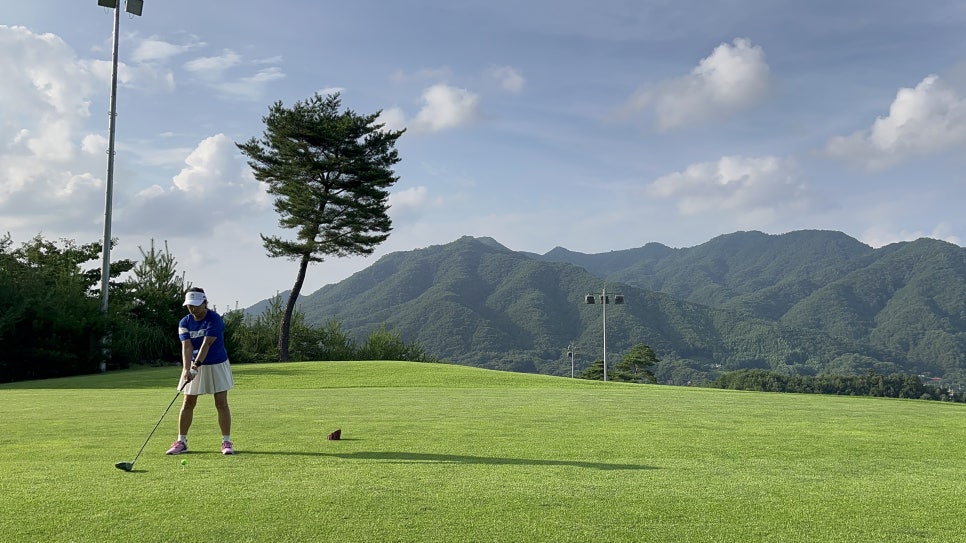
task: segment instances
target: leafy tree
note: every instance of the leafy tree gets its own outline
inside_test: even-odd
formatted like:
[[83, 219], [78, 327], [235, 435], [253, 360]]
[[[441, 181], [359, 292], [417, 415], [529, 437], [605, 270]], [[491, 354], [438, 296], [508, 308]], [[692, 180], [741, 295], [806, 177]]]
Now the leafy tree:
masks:
[[[268, 307], [256, 317], [252, 317], [240, 311], [227, 312], [225, 316], [226, 333], [225, 334], [226, 346], [233, 361], [242, 362], [261, 362], [268, 361], [277, 356], [279, 325], [282, 319], [283, 309], [280, 296], [276, 295], [268, 301]], [[300, 313], [296, 311], [293, 318], [296, 322], [300, 321]]]
[[331, 319], [317, 328], [318, 335], [318, 341], [316, 345], [320, 352], [318, 356], [312, 358], [320, 360], [353, 360], [356, 358], [357, 348], [356, 342], [343, 331], [340, 323], [334, 319]]
[[[11, 381], [71, 375], [97, 371], [102, 357], [101, 340], [109, 329], [107, 317], [101, 311], [94, 286], [99, 282], [99, 268], [83, 269], [83, 264], [99, 259], [101, 243], [78, 245], [72, 240], [64, 239], [57, 243], [46, 240], [39, 235], [14, 250], [9, 234], [0, 240], [0, 300], [3, 310], [0, 316], [0, 380]], [[112, 277], [129, 270], [133, 263], [128, 260], [111, 264]]]
[[582, 372], [578, 375], [581, 379], [594, 380], [603, 380], [603, 360], [601, 359], [596, 360]]
[[126, 322], [121, 322], [115, 333], [112, 348], [114, 354], [136, 361], [161, 361], [167, 359], [176, 360], [180, 352], [180, 346], [174, 335], [175, 325], [184, 312], [181, 302], [183, 293], [192, 286], [177, 270], [177, 259], [170, 253], [166, 241], [163, 251], [157, 249], [152, 238], [148, 251], [139, 246], [142, 258], [132, 269], [132, 275], [125, 283], [127, 298]]
[[22, 274], [22, 264], [15, 258], [10, 249], [13, 243], [11, 236], [7, 233], [0, 238], [0, 310], [0, 338], [10, 333], [25, 309], [22, 305], [22, 289], [18, 286], [19, 278]]
[[614, 380], [620, 381], [656, 383], [656, 377], [652, 370], [659, 362], [653, 350], [647, 344], [637, 344], [630, 349], [623, 357], [621, 361], [615, 365], [615, 373]]
[[359, 358], [365, 360], [409, 360], [410, 353], [407, 346], [398, 333], [390, 332], [384, 324], [379, 327], [371, 331], [359, 351]]
[[[225, 314], [226, 333], [225, 334], [226, 346], [233, 361], [241, 363], [248, 362], [265, 362], [277, 357], [278, 331], [284, 312], [281, 296], [277, 295], [268, 300], [268, 305], [262, 313], [256, 316], [247, 315], [242, 311], [230, 311]], [[297, 307], [292, 314], [290, 333], [290, 359], [299, 361], [316, 360], [352, 360], [356, 358], [357, 349], [355, 344], [341, 329], [339, 323], [333, 320], [319, 327], [314, 328], [306, 324], [304, 315]]]
[[283, 228], [295, 230], [295, 239], [283, 239], [277, 236], [261, 236], [269, 257], [285, 257], [299, 263], [297, 277], [288, 299], [278, 332], [278, 360], [289, 361], [289, 340], [292, 317], [310, 263], [323, 261], [326, 256], [368, 255], [388, 237], [392, 225], [388, 213], [388, 190], [398, 179], [392, 168], [400, 159], [394, 145], [404, 131], [389, 131], [375, 121], [380, 114], [360, 115], [350, 110], [341, 111], [341, 101], [338, 93], [322, 96], [316, 93], [313, 97], [287, 108], [278, 100], [263, 119], [266, 127], [261, 140], [253, 138], [238, 147], [248, 158], [256, 179], [267, 184]]

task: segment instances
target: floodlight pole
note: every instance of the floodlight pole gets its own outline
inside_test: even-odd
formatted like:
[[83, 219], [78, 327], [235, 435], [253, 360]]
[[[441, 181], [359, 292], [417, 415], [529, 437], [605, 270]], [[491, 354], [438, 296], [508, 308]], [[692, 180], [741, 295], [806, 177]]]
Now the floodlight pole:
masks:
[[[120, 13], [120, 0], [98, 0], [99, 6], [113, 8], [114, 15], [112, 39], [112, 69], [110, 103], [109, 120], [109, 133], [107, 169], [105, 195], [105, 215], [102, 248], [101, 291], [101, 312], [107, 314], [109, 299], [110, 260], [114, 173], [115, 145], [116, 109], [118, 70], [119, 27]], [[140, 16], [141, 6], [140, 0], [135, 4], [131, 4], [133, 0], [129, 0], [127, 4], [127, 12]], [[103, 356], [100, 365], [100, 372], [106, 371], [108, 353], [107, 340], [105, 336]]]
[[602, 290], [601, 299], [602, 308], [603, 346], [603, 381], [607, 382], [607, 371], [608, 367], [607, 356], [607, 343], [606, 314], [606, 310], [609, 300], [606, 294], [606, 286], [604, 286]]
[[572, 343], [568, 345], [568, 353], [567, 353], [571, 360], [571, 377], [574, 378], [575, 376], [575, 360], [577, 352], [577, 346]]
[[[602, 305], [603, 342], [603, 380], [607, 382], [607, 342], [606, 313], [606, 307], [610, 302], [605, 285], [602, 289], [599, 299], [599, 301]], [[595, 303], [596, 294], [588, 294], [586, 297], [586, 303], [591, 304]], [[623, 304], [623, 296], [620, 294], [615, 294], [615, 304]]]
[[108, 308], [109, 292], [110, 259], [113, 185], [115, 144], [116, 100], [117, 86], [119, 27], [120, 11], [119, 6], [115, 3], [114, 13], [111, 90], [110, 99], [109, 122], [109, 133], [105, 202], [105, 211], [104, 230], [102, 251], [101, 290], [101, 311], [106, 312]]

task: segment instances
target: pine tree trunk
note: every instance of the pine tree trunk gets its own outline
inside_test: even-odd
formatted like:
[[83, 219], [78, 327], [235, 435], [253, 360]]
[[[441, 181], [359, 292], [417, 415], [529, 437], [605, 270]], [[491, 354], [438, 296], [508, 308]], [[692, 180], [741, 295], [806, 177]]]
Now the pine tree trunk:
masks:
[[289, 345], [291, 322], [300, 292], [303, 285], [311, 255], [306, 254], [301, 257], [298, 275], [287, 302], [279, 330], [278, 357], [280, 362], [287, 362], [290, 360]]

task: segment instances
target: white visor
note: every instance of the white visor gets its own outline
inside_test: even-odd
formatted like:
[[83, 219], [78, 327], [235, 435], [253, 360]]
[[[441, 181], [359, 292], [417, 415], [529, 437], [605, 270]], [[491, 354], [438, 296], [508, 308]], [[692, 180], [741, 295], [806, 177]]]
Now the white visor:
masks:
[[199, 306], [203, 304], [206, 300], [205, 293], [192, 291], [186, 293], [184, 302], [182, 306]]

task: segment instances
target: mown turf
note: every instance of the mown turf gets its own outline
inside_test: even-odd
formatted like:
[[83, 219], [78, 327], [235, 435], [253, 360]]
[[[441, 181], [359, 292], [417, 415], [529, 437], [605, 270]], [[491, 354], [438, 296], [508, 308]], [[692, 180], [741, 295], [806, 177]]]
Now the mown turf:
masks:
[[[177, 402], [130, 474], [113, 468], [116, 461], [130, 461], [175, 393], [176, 369], [163, 368], [0, 386], [0, 541], [267, 541], [360, 541], [510, 541], [879, 542], [963, 541], [966, 407], [933, 402], [756, 393], [594, 382], [429, 364], [361, 362], [235, 365], [236, 388], [231, 394], [237, 456], [218, 454], [219, 434], [210, 398], [201, 398], [190, 437], [191, 454], [173, 458], [163, 454], [175, 434]], [[336, 428], [343, 429], [342, 441], [326, 441], [325, 435]]]

